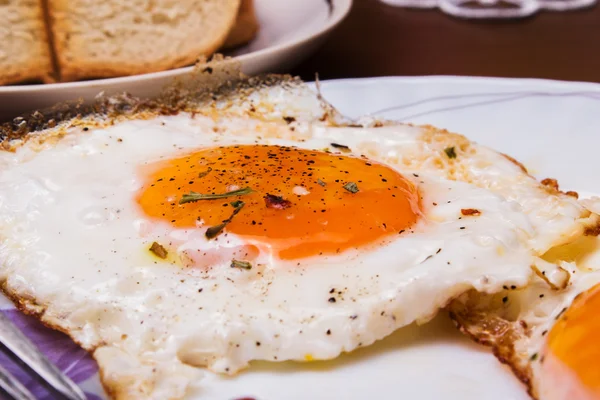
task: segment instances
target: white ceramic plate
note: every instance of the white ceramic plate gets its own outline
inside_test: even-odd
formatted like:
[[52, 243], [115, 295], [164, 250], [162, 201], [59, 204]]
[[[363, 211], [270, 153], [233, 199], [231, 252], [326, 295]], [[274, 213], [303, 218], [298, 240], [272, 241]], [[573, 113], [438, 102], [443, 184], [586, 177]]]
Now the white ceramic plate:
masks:
[[[445, 77], [420, 77], [416, 78], [386, 78], [347, 80], [322, 82], [323, 95], [342, 112], [350, 116], [370, 114], [417, 123], [428, 123], [462, 133], [474, 140], [507, 153], [522, 161], [539, 177], [556, 177], [566, 190], [576, 190], [582, 193], [600, 193], [597, 177], [600, 161], [596, 153], [600, 145], [600, 121], [597, 117], [597, 110], [600, 105], [600, 85], [533, 80]], [[222, 378], [210, 375], [204, 381], [201, 391], [190, 396], [195, 399], [228, 400], [246, 398], [265, 400], [347, 399], [492, 400], [527, 400], [525, 389], [485, 348], [475, 345], [455, 331], [447, 316], [441, 315], [432, 322], [422, 327], [409, 327], [370, 347], [345, 355], [334, 361], [305, 364], [283, 363], [256, 363], [247, 371], [234, 378]], [[20, 325], [72, 377], [90, 394], [102, 395], [93, 364], [62, 335], [51, 340], [34, 321], [19, 319]]]
[[[249, 75], [265, 72], [284, 72], [299, 62], [318, 46], [325, 37], [347, 14], [352, 4], [352, 0], [254, 0], [260, 27], [257, 37], [247, 45], [227, 54], [235, 57], [241, 64], [242, 71]], [[62, 101], [82, 99], [89, 101], [102, 91], [108, 94], [125, 91], [140, 97], [147, 97], [155, 95], [174, 78], [189, 74], [192, 70], [192, 66], [161, 72], [125, 77], [77, 82], [37, 85], [0, 86], [0, 122], [24, 112], [47, 107]]]

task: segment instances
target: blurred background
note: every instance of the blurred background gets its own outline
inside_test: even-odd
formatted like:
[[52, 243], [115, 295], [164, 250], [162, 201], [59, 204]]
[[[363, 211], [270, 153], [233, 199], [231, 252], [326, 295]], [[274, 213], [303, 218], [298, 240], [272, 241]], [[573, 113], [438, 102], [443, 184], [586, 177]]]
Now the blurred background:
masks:
[[[503, 19], [466, 19], [449, 15], [435, 8], [427, 9], [417, 9], [394, 6], [379, 0], [355, 0], [349, 15], [331, 35], [320, 49], [292, 72], [312, 81], [317, 70], [322, 79], [395, 75], [460, 75], [545, 78], [578, 81], [600, 82], [600, 7], [596, 4], [586, 8], [559, 12], [542, 10], [527, 18]], [[506, 2], [495, 4], [508, 9], [512, 4]]]

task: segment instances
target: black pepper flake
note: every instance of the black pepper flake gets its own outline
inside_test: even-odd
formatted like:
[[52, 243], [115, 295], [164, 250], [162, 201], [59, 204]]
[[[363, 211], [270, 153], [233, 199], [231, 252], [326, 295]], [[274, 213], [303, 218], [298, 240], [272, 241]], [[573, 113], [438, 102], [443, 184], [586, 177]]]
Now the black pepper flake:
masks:
[[289, 116], [284, 116], [283, 118], [286, 123], [290, 124], [296, 121], [297, 120], [293, 117]]
[[342, 187], [346, 190], [354, 194], [355, 192], [356, 194], [359, 190], [359, 189], [356, 183], [352, 182], [348, 182]]
[[323, 187], [327, 186], [326, 185], [326, 183], [320, 179], [317, 179], [317, 184], [318, 184]]
[[331, 331], [329, 328], [326, 333], [327, 335], [331, 335]]
[[351, 150], [348, 146], [336, 143], [330, 143], [331, 146], [345, 153], [350, 152], [351, 152]]
[[536, 361], [538, 357], [538, 353], [534, 353], [530, 358], [531, 361]]
[[156, 242], [153, 242], [150, 248], [149, 249], [153, 254], [160, 258], [164, 259], [167, 257], [168, 253], [166, 249], [163, 246]]
[[198, 175], [199, 178], [202, 178], [208, 175], [213, 169], [210, 167], [208, 167], [207, 170], [200, 172]]
[[502, 299], [502, 302], [505, 303], [508, 301], [508, 297], [506, 296], [505, 295]]
[[448, 158], [453, 159], [457, 156], [455, 151], [455, 147], [447, 147], [449, 148], [445, 148], [444, 151], [446, 154]]
[[331, 297], [327, 300], [331, 303], [335, 303], [336, 301], [337, 300], [333, 297]]
[[433, 255], [430, 255], [426, 257], [420, 264], [423, 264], [424, 263], [433, 257]]

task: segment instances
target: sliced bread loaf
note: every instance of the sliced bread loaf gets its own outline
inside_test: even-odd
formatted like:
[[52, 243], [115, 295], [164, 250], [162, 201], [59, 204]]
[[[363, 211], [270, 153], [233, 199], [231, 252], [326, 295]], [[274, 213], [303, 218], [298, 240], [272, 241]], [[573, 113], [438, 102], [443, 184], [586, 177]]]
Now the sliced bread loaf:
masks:
[[0, 14], [2, 22], [0, 26], [0, 85], [29, 81], [52, 81], [52, 73], [53, 69], [42, 5], [42, 0], [5, 0], [0, 2]]
[[257, 34], [259, 26], [254, 7], [253, 0], [242, 0], [235, 25], [229, 34], [222, 48], [232, 48], [240, 46], [252, 40]]
[[138, 74], [159, 71], [191, 64], [200, 56], [211, 54], [222, 46], [235, 22], [241, 0], [105, 0], [101, 2], [94, 0], [47, 0], [50, 23], [61, 81], [67, 81]]

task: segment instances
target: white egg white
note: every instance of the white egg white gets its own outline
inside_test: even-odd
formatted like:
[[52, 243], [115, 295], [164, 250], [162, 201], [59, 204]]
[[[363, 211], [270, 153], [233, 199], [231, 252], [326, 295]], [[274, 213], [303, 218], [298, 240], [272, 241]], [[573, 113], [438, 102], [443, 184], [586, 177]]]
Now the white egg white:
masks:
[[[93, 350], [107, 387], [137, 398], [181, 397], [203, 368], [232, 375], [254, 360], [326, 360], [370, 344], [415, 321], [426, 322], [455, 297], [471, 289], [488, 293], [498, 292], [505, 286], [524, 287], [532, 278], [531, 265], [549, 266], [539, 257], [550, 248], [578, 237], [592, 216], [572, 198], [546, 190], [507, 158], [450, 133], [398, 124], [358, 128], [309, 121], [273, 122], [242, 115], [223, 117], [183, 114], [117, 122], [112, 126], [87, 130], [72, 126], [61, 140], [25, 143], [13, 153], [0, 153], [0, 276], [6, 292], [24, 301], [24, 306], [43, 314], [43, 320], [67, 332], [86, 349]], [[356, 156], [362, 154], [392, 166], [417, 185], [422, 195], [423, 216], [412, 228], [370, 248], [285, 262], [264, 251], [251, 270], [231, 268], [229, 263], [245, 240], [231, 234], [209, 241], [204, 237], [205, 227], [178, 229], [143, 215], [134, 197], [143, 184], [139, 168], [158, 160], [175, 157], [198, 148], [245, 143], [273, 144], [315, 149], [327, 148], [332, 141], [350, 146]], [[194, 251], [219, 253], [222, 257], [209, 269], [195, 268], [190, 256]], [[165, 261], [151, 255], [147, 249], [153, 241], [170, 244], [172, 253]], [[477, 209], [481, 215], [464, 216], [462, 209]], [[444, 150], [453, 145], [457, 158], [448, 157]], [[286, 100], [297, 109], [298, 104], [293, 97]]]

